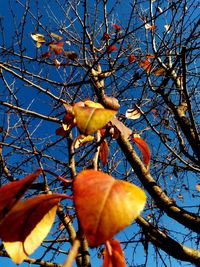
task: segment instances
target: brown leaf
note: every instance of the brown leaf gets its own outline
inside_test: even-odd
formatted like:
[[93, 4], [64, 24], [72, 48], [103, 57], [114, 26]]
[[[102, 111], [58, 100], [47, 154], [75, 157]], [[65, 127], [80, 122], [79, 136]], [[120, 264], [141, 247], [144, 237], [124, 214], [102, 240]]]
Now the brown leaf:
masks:
[[104, 166], [106, 165], [108, 157], [109, 151], [109, 149], [108, 144], [106, 140], [103, 140], [100, 146], [100, 153], [99, 151], [100, 155], [100, 158], [103, 165]]

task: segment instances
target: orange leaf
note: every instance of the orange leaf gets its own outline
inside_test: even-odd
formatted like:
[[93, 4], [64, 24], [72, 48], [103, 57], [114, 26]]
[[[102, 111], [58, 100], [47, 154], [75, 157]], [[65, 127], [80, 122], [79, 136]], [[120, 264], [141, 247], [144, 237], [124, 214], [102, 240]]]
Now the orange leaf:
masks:
[[119, 241], [117, 240], [110, 240], [107, 244], [106, 248], [104, 251], [104, 259], [103, 266], [101, 267], [126, 267], [126, 265], [124, 257], [124, 253], [122, 249]]
[[62, 40], [62, 37], [56, 34], [51, 32], [50, 35], [52, 37], [57, 39], [58, 41]]
[[51, 228], [55, 218], [58, 203], [61, 198], [65, 198], [67, 196], [60, 194], [52, 194], [50, 195], [40, 195], [27, 200], [23, 202], [18, 202], [9, 213], [3, 221], [0, 226], [0, 237], [3, 241], [5, 249], [9, 255], [16, 264], [19, 264], [25, 259], [38, 247], [45, 238], [49, 232]]
[[157, 76], [161, 76], [165, 73], [165, 69], [161, 67], [162, 68], [158, 68], [152, 72], [153, 74]]
[[146, 196], [143, 190], [133, 184], [123, 181], [114, 179], [114, 178], [102, 172], [93, 170], [84, 170], [76, 176], [73, 184], [74, 202], [78, 219], [90, 246], [93, 247], [98, 246], [113, 238], [115, 234], [130, 224], [140, 213], [143, 209], [146, 201]]
[[144, 163], [145, 165], [149, 165], [150, 161], [150, 150], [146, 142], [142, 139], [136, 135], [134, 135], [134, 137], [132, 139], [137, 145], [140, 150], [142, 154]]
[[49, 46], [49, 47], [51, 51], [52, 52], [53, 52], [57, 55], [58, 55], [63, 52], [63, 47], [58, 44], [51, 43]]
[[99, 108], [87, 107], [82, 107], [75, 105], [73, 108], [76, 120], [77, 126], [81, 133], [85, 134], [86, 135], [90, 134], [104, 127], [112, 118], [116, 113], [116, 111], [112, 110]]
[[150, 74], [151, 68], [151, 63], [148, 59], [146, 60], [142, 60], [140, 64], [140, 67], [144, 68], [148, 74], [149, 72]]
[[115, 24], [113, 24], [113, 26], [116, 31], [120, 31], [121, 29], [121, 27], [119, 25]]
[[100, 158], [103, 165], [103, 166], [106, 165], [108, 157], [109, 152], [109, 148], [106, 140], [103, 140], [100, 146], [100, 153], [99, 151], [100, 155]]
[[49, 51], [41, 55], [42, 58], [48, 58], [52, 55], [51, 52], [50, 53]]
[[128, 59], [128, 63], [132, 63], [132, 62], [136, 61], [137, 58], [133, 55], [129, 55]]
[[195, 185], [197, 186], [196, 187], [197, 191], [199, 191], [200, 193], [200, 183]]
[[0, 188], [0, 222], [5, 216], [13, 207], [20, 199], [29, 188], [36, 178], [42, 173], [42, 169], [40, 169], [35, 172], [26, 176], [26, 177], [18, 181], [15, 181], [5, 185]]

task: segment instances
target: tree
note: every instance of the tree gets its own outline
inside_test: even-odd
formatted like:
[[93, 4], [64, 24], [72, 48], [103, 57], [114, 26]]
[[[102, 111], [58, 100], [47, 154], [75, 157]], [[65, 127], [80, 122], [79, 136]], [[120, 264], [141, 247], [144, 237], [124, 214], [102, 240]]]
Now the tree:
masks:
[[[148, 198], [144, 211], [129, 228], [120, 234], [120, 240], [126, 256], [127, 266], [153, 266], [172, 266], [175, 257], [176, 266], [183, 266], [183, 261], [198, 265], [200, 263], [199, 242], [200, 219], [199, 214], [199, 169], [200, 155], [199, 124], [199, 74], [199, 22], [197, 2], [193, 0], [178, 1], [121, 1], [54, 1], [23, 1], [17, 0], [5, 4], [5, 8], [1, 21], [1, 100], [1, 186], [19, 179], [39, 169], [44, 169], [37, 181], [32, 184], [25, 195], [27, 199], [31, 196], [51, 192], [72, 195], [71, 186], [54, 177], [72, 179], [84, 169], [100, 170], [118, 179], [131, 182], [144, 189]], [[64, 200], [57, 211], [57, 218], [51, 232], [51, 237], [42, 243], [43, 254], [27, 261], [42, 266], [52, 266], [66, 255], [76, 237], [78, 229], [74, 207], [70, 200]], [[87, 121], [82, 129], [77, 120], [81, 113], [80, 108], [75, 116], [77, 126], [72, 111], [77, 103], [85, 106], [86, 99], [101, 104], [105, 109], [117, 111], [115, 120], [107, 123], [103, 132], [95, 131], [88, 143], [80, 137], [80, 127], [87, 136]], [[88, 247], [86, 239], [83, 238], [76, 262], [78, 266], [90, 266], [89, 253], [94, 253]], [[0, 256], [8, 256], [2, 246]], [[102, 247], [96, 251], [102, 257]]]

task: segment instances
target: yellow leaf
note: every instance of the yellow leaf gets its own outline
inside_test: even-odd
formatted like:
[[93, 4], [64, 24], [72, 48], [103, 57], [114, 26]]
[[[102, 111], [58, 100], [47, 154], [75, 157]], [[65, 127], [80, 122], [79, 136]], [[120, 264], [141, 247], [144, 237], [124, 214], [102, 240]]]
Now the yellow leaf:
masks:
[[83, 145], [84, 144], [94, 140], [94, 136], [88, 135], [87, 136], [83, 135], [79, 135], [74, 141], [74, 148], [76, 149]]
[[36, 41], [36, 47], [39, 48], [42, 44], [46, 42], [45, 38], [43, 34], [35, 33], [37, 34], [31, 34], [32, 39], [35, 41]]
[[99, 103], [94, 102], [90, 100], [85, 100], [84, 102], [85, 106], [89, 107], [98, 108], [104, 109], [103, 105], [102, 105]]
[[99, 108], [88, 107], [84, 107], [76, 106], [75, 104], [74, 108], [73, 108], [76, 120], [77, 126], [81, 133], [88, 135], [102, 128], [113, 118], [116, 113], [116, 111], [107, 109]]

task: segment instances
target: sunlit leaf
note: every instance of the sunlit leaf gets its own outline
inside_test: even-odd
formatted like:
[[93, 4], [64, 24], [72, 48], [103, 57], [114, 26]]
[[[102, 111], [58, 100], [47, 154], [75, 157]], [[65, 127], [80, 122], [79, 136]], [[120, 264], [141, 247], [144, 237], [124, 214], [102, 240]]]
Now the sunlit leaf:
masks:
[[74, 141], [74, 148], [76, 149], [80, 147], [85, 144], [94, 140], [94, 136], [88, 135], [87, 136], [83, 135], [79, 135]]
[[86, 100], [85, 99], [84, 104], [86, 107], [100, 108], [104, 109], [103, 105], [97, 102], [94, 102], [90, 100]]
[[0, 188], [0, 222], [5, 216], [13, 207], [20, 199], [24, 194], [30, 187], [34, 181], [42, 172], [42, 170], [40, 169], [35, 172], [26, 176], [26, 177], [18, 181], [10, 182], [11, 183], [5, 185]]
[[200, 193], [200, 183], [196, 185], [197, 192], [198, 190]]
[[152, 31], [156, 29], [158, 27], [155, 25], [151, 25], [147, 23], [145, 25], [145, 29], [149, 30], [153, 30]]
[[165, 73], [165, 69], [161, 67], [159, 68], [158, 68], [152, 72], [153, 74], [157, 76], [161, 76]]
[[43, 34], [36, 33], [32, 33], [34, 34], [31, 34], [32, 39], [35, 41], [36, 41], [36, 47], [38, 48], [43, 44], [46, 42], [45, 38]]
[[135, 109], [128, 109], [125, 114], [126, 118], [134, 120], [139, 119], [141, 117], [141, 113], [139, 109], [137, 108], [133, 108]]
[[51, 32], [50, 35], [51, 37], [55, 38], [59, 41], [62, 40], [62, 36], [56, 34]]
[[140, 150], [142, 154], [143, 158], [144, 164], [148, 166], [150, 162], [150, 150], [146, 142], [141, 138], [139, 136], [135, 134], [133, 138], [132, 139], [136, 144]]
[[82, 229], [91, 247], [98, 246], [110, 239], [118, 232], [130, 224], [140, 213], [143, 209], [146, 201], [146, 196], [143, 190], [132, 184], [121, 180], [117, 180], [103, 172], [91, 170], [84, 170], [76, 176], [73, 184], [74, 202], [78, 219]]
[[124, 253], [122, 249], [119, 241], [117, 240], [110, 240], [104, 251], [104, 259], [103, 266], [101, 267], [126, 267], [126, 261], [125, 263]]
[[100, 153], [99, 151], [100, 155], [100, 158], [103, 165], [106, 165], [108, 157], [109, 151], [109, 149], [108, 144], [106, 140], [103, 140], [100, 146]]
[[150, 74], [151, 68], [151, 63], [148, 59], [146, 60], [142, 60], [140, 64], [140, 67], [144, 68], [148, 74], [149, 72]]
[[57, 194], [53, 194], [51, 195], [40, 195], [22, 202], [18, 202], [9, 213], [3, 221], [0, 226], [0, 237], [3, 241], [4, 246], [7, 252], [12, 259], [16, 264], [19, 264], [31, 254], [41, 243], [45, 238], [49, 232], [51, 228], [55, 218], [58, 203], [61, 198], [65, 197], [65, 195]]
[[116, 113], [117, 112], [113, 110], [98, 108], [88, 107], [84, 107], [76, 106], [75, 104], [74, 108], [73, 108], [76, 120], [77, 126], [81, 133], [85, 134], [86, 135], [90, 134], [104, 127], [113, 117]]

